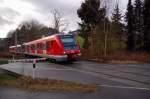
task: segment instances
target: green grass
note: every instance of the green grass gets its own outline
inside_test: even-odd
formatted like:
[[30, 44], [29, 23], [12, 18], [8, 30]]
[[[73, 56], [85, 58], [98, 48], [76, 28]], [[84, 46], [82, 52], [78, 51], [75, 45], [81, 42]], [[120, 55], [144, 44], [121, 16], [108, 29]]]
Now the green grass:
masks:
[[85, 42], [84, 38], [80, 37], [82, 36], [77, 36], [77, 42], [79, 42], [81, 48], [83, 48], [84, 42]]
[[0, 59], [0, 65], [4, 64], [8, 64], [8, 60], [6, 59]]
[[0, 85], [3, 86], [17, 86], [18, 82], [17, 83], [17, 78], [6, 74], [0, 74]]
[[60, 91], [75, 92], [96, 92], [99, 88], [98, 86], [90, 84], [82, 84], [74, 82], [64, 81], [60, 80], [56, 80], [42, 79], [38, 78], [33, 80], [31, 77], [21, 77], [20, 80], [22, 83], [21, 82], [22, 87], [26, 89], [33, 90], [38, 91], [36, 90], [47, 91]]
[[12, 76], [5, 74], [0, 74], [0, 81], [7, 81], [16, 80], [16, 78]]

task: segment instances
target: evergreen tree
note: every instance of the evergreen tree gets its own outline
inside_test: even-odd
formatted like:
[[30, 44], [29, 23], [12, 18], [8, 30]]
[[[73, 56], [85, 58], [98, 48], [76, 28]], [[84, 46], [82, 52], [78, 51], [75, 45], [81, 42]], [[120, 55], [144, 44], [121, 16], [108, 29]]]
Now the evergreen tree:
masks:
[[113, 30], [119, 39], [119, 36], [121, 38], [123, 32], [123, 28], [122, 30], [123, 27], [123, 24], [121, 23], [122, 19], [122, 15], [119, 8], [119, 5], [117, 4], [112, 15], [112, 24]]
[[143, 5], [141, 1], [142, 0], [135, 0], [134, 7], [135, 7], [134, 10], [134, 22], [135, 32], [136, 36], [135, 34], [136, 38], [135, 36], [136, 42], [136, 47], [137, 49], [142, 48], [143, 44]]
[[118, 2], [115, 8], [113, 13], [112, 14], [112, 19], [111, 17], [112, 21], [112, 27], [111, 25], [112, 29], [111, 34], [112, 34], [111, 38], [113, 38], [113, 41], [116, 45], [116, 49], [122, 49], [124, 44], [123, 45], [124, 41], [124, 31], [123, 30], [124, 26], [121, 21], [122, 21], [122, 15], [120, 10], [119, 7]]
[[134, 26], [134, 20], [133, 7], [131, 0], [128, 1], [127, 10], [126, 16], [127, 28], [127, 50], [131, 51], [135, 50], [135, 39]]
[[148, 51], [150, 51], [150, 0], [145, 0], [144, 3], [144, 9], [143, 13], [144, 17], [143, 20], [144, 18], [144, 49]]
[[96, 25], [99, 21], [100, 18], [99, 15], [100, 1], [98, 0], [84, 0], [86, 1], [81, 4], [81, 8], [79, 9], [78, 9], [77, 13], [79, 17], [79, 19], [80, 17], [82, 21], [88, 25], [90, 25], [91, 29], [92, 27], [92, 26]]
[[[77, 13], [82, 22], [80, 23], [79, 24], [81, 29], [84, 34], [85, 39], [85, 43], [86, 43], [90, 42], [88, 40], [88, 38], [90, 35], [93, 35], [91, 34], [97, 25], [103, 20], [104, 20], [105, 16], [105, 10], [102, 8], [100, 8], [100, 0], [84, 0], [86, 1], [82, 3], [81, 6], [77, 11]], [[87, 49], [89, 44], [85, 44], [87, 45], [87, 47], [86, 45]]]

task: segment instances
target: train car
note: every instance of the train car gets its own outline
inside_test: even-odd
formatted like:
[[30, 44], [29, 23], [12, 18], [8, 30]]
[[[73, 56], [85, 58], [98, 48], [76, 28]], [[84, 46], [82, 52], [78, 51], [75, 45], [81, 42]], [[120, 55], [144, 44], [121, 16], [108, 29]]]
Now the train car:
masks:
[[9, 52], [14, 53], [21, 53], [22, 52], [22, 48], [21, 45], [15, 45], [17, 46], [13, 46], [9, 47]]
[[16, 46], [13, 46], [9, 47], [9, 52], [14, 53], [16, 52]]
[[[24, 43], [21, 47], [20, 49], [20, 46], [17, 46], [16, 51], [15, 49], [16, 53], [24, 53], [24, 54], [36, 56], [45, 57], [54, 61], [64, 61], [75, 60], [81, 55], [80, 48], [79, 44], [76, 41], [73, 35], [65, 35], [59, 34], [55, 34], [53, 35], [36, 40], [26, 43]], [[18, 50], [21, 49], [23, 50]]]

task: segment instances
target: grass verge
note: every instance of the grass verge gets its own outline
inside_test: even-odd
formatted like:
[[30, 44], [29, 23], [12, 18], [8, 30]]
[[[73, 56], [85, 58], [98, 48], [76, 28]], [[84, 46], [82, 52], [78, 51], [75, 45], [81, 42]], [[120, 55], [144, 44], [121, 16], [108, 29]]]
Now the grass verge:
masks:
[[0, 74], [0, 85], [2, 86], [6, 85], [4, 86], [10, 86], [19, 88], [31, 91], [58, 91], [73, 92], [77, 92], [88, 93], [95, 92], [99, 90], [99, 87], [96, 85], [81, 84], [73, 82], [58, 80], [41, 79], [37, 78], [38, 79], [33, 79], [30, 77], [20, 77], [16, 78], [8, 75]]
[[6, 59], [0, 59], [0, 65], [4, 64], [8, 64], [8, 60]]

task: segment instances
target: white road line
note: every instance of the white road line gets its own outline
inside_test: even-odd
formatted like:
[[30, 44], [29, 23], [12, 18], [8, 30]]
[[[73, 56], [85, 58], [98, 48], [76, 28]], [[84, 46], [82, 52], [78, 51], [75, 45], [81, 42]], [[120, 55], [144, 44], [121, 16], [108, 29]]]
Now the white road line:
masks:
[[[91, 72], [87, 71], [89, 72], [81, 70], [73, 68], [72, 70], [71, 67], [62, 66], [66, 68], [67, 69], [63, 69], [51, 68], [41, 68], [37, 67], [37, 69], [50, 70], [64, 71], [76, 71], [89, 74], [91, 75], [98, 76], [98, 74], [96, 73]], [[106, 85], [97, 85], [100, 86], [105, 87], [114, 88], [127, 89], [131, 89], [142, 90], [146, 90], [150, 91], [150, 88], [146, 88], [134, 87], [118, 86]]]
[[[150, 88], [146, 88], [134, 87], [130, 87], [122, 86], [118, 86], [104, 85], [97, 85], [100, 86], [114, 88], [118, 88], [127, 89], [131, 89], [142, 90], [146, 90], [150, 91]], [[88, 71], [89, 72], [81, 70], [73, 68], [72, 70], [73, 70], [84, 73], [89, 74], [94, 76], [99, 77], [97, 73], [90, 72]], [[69, 68], [69, 67], [64, 66], [64, 67]], [[71, 68], [71, 67], [70, 66], [70, 68]]]
[[99, 77], [98, 73], [96, 73], [89, 71], [80, 70], [75, 68], [63, 66], [64, 67], [70, 69], [70, 68], [74, 71], [75, 71], [87, 74], [94, 76]]
[[97, 85], [100, 86], [104, 87], [115, 88], [126, 89], [130, 89], [143, 90], [149, 90], [150, 92], [150, 88], [146, 88], [134, 87], [129, 87], [121, 86], [117, 86], [105, 85]]
[[37, 67], [37, 69], [50, 70], [63, 71], [73, 71], [73, 69], [63, 69], [51, 68], [43, 68], [39, 67], [41, 68]]

